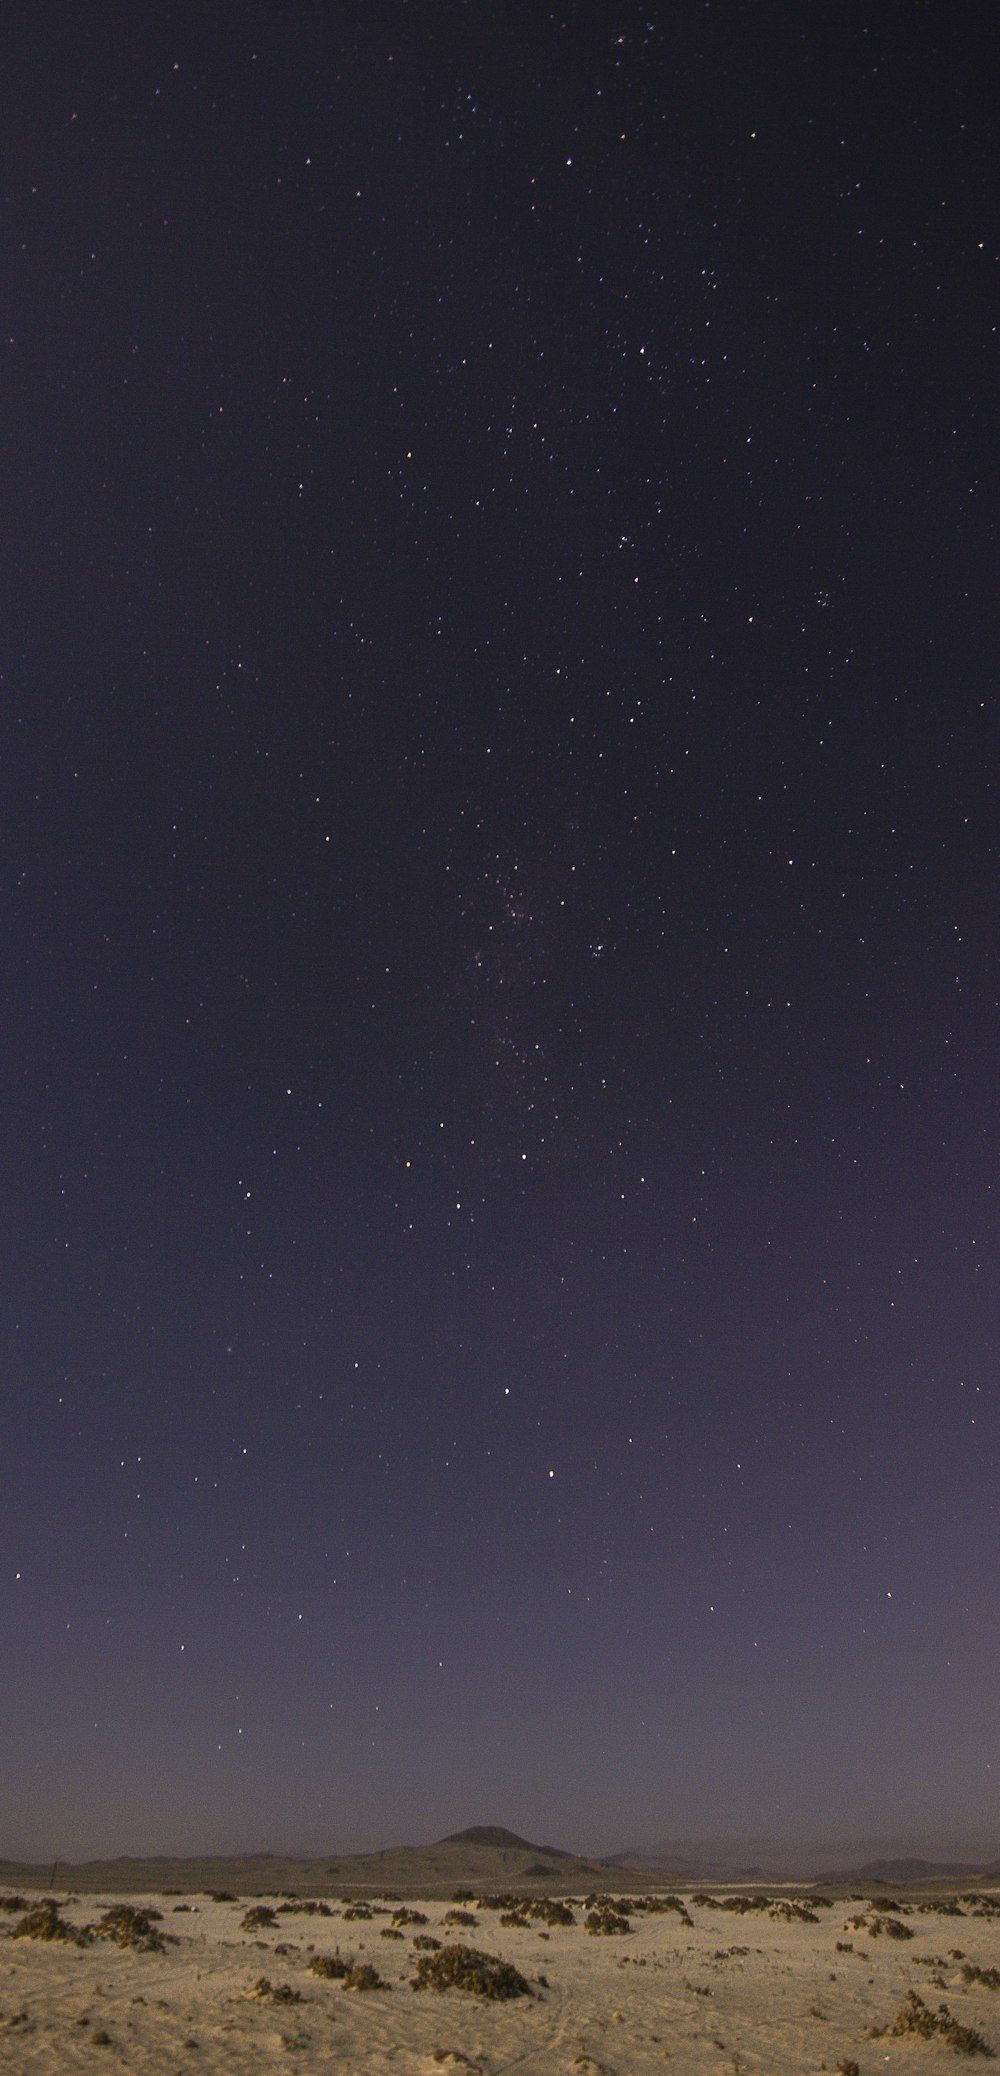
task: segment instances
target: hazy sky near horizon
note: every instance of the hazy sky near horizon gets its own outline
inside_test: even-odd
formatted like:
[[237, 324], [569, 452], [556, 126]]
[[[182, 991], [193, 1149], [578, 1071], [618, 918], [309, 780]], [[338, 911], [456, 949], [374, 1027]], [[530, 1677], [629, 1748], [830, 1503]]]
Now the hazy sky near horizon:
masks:
[[0, 1653], [6, 1694], [0, 1854], [361, 1849], [487, 1822], [593, 1852], [696, 1832], [999, 1836], [998, 1545], [997, 225], [989, 9], [975, 5], [487, 5], [484, 0], [252, 0], [248, 6], [13, 10], [1, 52], [4, 437], [0, 1396]]

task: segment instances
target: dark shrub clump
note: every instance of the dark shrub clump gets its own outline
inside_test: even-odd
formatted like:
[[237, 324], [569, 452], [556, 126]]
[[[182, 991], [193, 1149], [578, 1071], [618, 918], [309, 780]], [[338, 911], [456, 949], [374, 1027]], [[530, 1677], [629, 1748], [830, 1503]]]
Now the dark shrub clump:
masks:
[[443, 1948], [434, 1955], [420, 1958], [412, 1985], [415, 1990], [431, 1988], [441, 1991], [454, 1988], [491, 1999], [504, 2000], [519, 1996], [531, 1996], [532, 1992], [526, 1979], [510, 1964], [488, 1953], [461, 1944]]

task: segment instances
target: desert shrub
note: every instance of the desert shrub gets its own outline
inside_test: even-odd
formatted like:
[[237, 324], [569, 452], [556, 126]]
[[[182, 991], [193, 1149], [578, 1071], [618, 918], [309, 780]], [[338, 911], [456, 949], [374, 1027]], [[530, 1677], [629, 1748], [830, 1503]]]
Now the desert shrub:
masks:
[[960, 1977], [966, 1984], [977, 1983], [994, 1990], [1000, 1989], [1000, 1971], [993, 1967], [982, 1968], [973, 1963], [966, 1962], [960, 1969]]
[[574, 1914], [567, 1904], [559, 1900], [546, 1897], [530, 1901], [525, 1906], [527, 1914], [533, 1919], [540, 1919], [549, 1926], [572, 1926], [575, 1922]]
[[157, 1931], [152, 1920], [160, 1916], [160, 1912], [139, 1910], [127, 1904], [120, 1904], [107, 1909], [99, 1922], [90, 1928], [94, 1937], [112, 1939], [118, 1946], [148, 1952], [163, 1952], [165, 1947], [163, 1938]]
[[501, 1913], [499, 1920], [500, 1925], [508, 1928], [529, 1929], [529, 1918], [518, 1910], [509, 1910]]
[[414, 1949], [420, 1951], [435, 1952], [441, 1949], [442, 1942], [431, 1934], [416, 1934], [412, 1942]]
[[676, 1912], [685, 1924], [692, 1925], [693, 1921], [682, 1899], [678, 1896], [671, 1894], [664, 1896], [651, 1896], [646, 1899], [645, 1907], [649, 1914], [661, 1914], [672, 1911]]
[[361, 1900], [348, 1904], [343, 1913], [345, 1920], [358, 1920], [367, 1921], [373, 1918], [374, 1912], [371, 1906], [366, 1902]]
[[478, 1921], [473, 1913], [463, 1908], [450, 1908], [445, 1913], [442, 1920], [442, 1925], [470, 1928], [476, 1926]]
[[458, 1888], [453, 1893], [451, 1903], [460, 1905], [469, 1903], [474, 1901], [474, 1893], [471, 1889], [463, 1888]]
[[532, 1993], [529, 1983], [514, 1967], [495, 1956], [464, 1945], [454, 1945], [440, 1949], [436, 1954], [419, 1959], [412, 1987], [416, 1990], [431, 1988], [441, 1991], [454, 1988], [491, 1999], [504, 2000]]
[[239, 1900], [237, 1896], [228, 1890], [207, 1891], [210, 1900], [217, 1903], [235, 1903]]
[[912, 1989], [907, 1994], [906, 2002], [893, 2022], [882, 2028], [871, 2028], [871, 2038], [899, 2037], [911, 2033], [925, 2039], [940, 2037], [956, 2053], [979, 2054], [992, 2057], [993, 2051], [980, 2033], [962, 2024], [952, 2016], [947, 2005], [942, 2003], [934, 2013]]
[[873, 1906], [867, 1913], [856, 1914], [845, 1922], [844, 1930], [866, 1931], [872, 1938], [884, 1935], [900, 1940], [908, 1940], [914, 1937], [913, 1931], [902, 1923], [901, 1919]]
[[401, 1927], [413, 1925], [425, 1925], [428, 1921], [426, 1913], [400, 1906], [393, 1913], [392, 1922], [394, 1926]]
[[342, 1979], [347, 1976], [353, 1964], [343, 1959], [339, 1955], [315, 1954], [309, 1962], [309, 1971], [318, 1977], [330, 1979]]
[[25, 1898], [15, 1894], [0, 1896], [0, 1912], [10, 1913], [25, 1912], [28, 1906]]
[[276, 1909], [266, 1905], [260, 1905], [249, 1909], [242, 1920], [241, 1929], [248, 1932], [275, 1926], [277, 1920]]
[[632, 1927], [628, 1918], [611, 1908], [605, 1907], [589, 1911], [585, 1920], [585, 1926], [588, 1933], [595, 1935], [623, 1935], [631, 1932]]
[[249, 1994], [258, 1999], [279, 2005], [289, 2005], [303, 2001], [300, 1993], [287, 1983], [273, 1985], [265, 1975], [258, 1979]]
[[57, 1902], [52, 1898], [46, 1898], [26, 1913], [14, 1927], [11, 1934], [12, 1938], [29, 1938], [47, 1941], [57, 1941], [82, 1945], [86, 1943], [88, 1934], [77, 1929], [59, 1916]]
[[394, 1926], [380, 1928], [380, 1936], [385, 1940], [389, 1940], [400, 1941], [404, 1939], [404, 1933]]
[[479, 1896], [477, 1903], [477, 1908], [499, 1912], [524, 1911], [524, 1899], [515, 1894], [501, 1893]]
[[767, 1914], [769, 1919], [777, 1921], [819, 1923], [818, 1914], [800, 1899], [778, 1899], [770, 1904]]
[[343, 1978], [342, 1987], [346, 1990], [363, 1992], [386, 1989], [390, 1986], [379, 1975], [372, 1964], [357, 1962], [349, 1969]]
[[278, 1914], [302, 1914], [312, 1916], [330, 1917], [332, 1913], [330, 1906], [325, 1902], [308, 1899], [298, 1899], [282, 1902], [278, 1907]]

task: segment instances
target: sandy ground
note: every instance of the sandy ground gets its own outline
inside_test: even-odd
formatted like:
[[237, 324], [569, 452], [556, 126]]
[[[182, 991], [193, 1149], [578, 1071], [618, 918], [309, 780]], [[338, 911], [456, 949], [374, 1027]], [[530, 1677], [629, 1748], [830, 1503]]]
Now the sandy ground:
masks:
[[[1000, 1967], [1000, 1894], [992, 1914], [907, 1901], [895, 1915], [910, 1938], [874, 1935], [867, 1926], [894, 1913], [870, 1913], [868, 1897], [817, 1909], [817, 1923], [772, 1916], [763, 1908], [740, 1914], [683, 1897], [690, 1919], [633, 1909], [628, 1934], [593, 1935], [575, 1898], [573, 1926], [501, 1926], [498, 1912], [470, 1903], [474, 1926], [448, 1926], [446, 1902], [407, 1900], [428, 1922], [393, 1928], [391, 1901], [370, 1918], [345, 1918], [343, 1903], [330, 1902], [330, 1917], [289, 1909], [264, 1928], [242, 1926], [251, 1902], [148, 1894], [128, 1899], [136, 1909], [157, 1910], [165, 1951], [147, 1952], [93, 1938], [85, 1945], [15, 1936], [19, 1912], [0, 1914], [0, 2070], [41, 2076], [94, 2067], [181, 2076], [197, 2072], [376, 2072], [420, 2076], [451, 2068], [523, 2076], [629, 2076], [662, 2069], [798, 2076], [857, 2065], [863, 2076], [955, 2068], [955, 2052], [944, 2035], [871, 2038], [870, 2028], [892, 2023], [912, 1990], [933, 2013], [945, 2002], [953, 2017], [1000, 2052], [1000, 1988], [962, 1979], [961, 1966]], [[414, 1992], [415, 1936], [468, 1945], [505, 1958], [531, 1982], [532, 1996], [493, 2002], [457, 1989]], [[374, 1965], [389, 1987], [365, 1993], [310, 1973], [312, 1955], [337, 1953]], [[59, 1916], [73, 1927], [93, 1926], [120, 1896], [68, 1898], [58, 1893]], [[296, 1993], [292, 2002], [253, 1993], [261, 1978]]]

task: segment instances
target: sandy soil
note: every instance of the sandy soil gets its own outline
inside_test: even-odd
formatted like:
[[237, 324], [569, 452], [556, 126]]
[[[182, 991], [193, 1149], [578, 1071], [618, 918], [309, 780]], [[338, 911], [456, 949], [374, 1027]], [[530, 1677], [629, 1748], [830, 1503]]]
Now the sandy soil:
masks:
[[[16, 1935], [22, 1913], [8, 1907], [0, 1917], [0, 2069], [41, 2076], [94, 2067], [181, 2076], [194, 2072], [262, 2072], [292, 2066], [304, 2076], [363, 2071], [420, 2076], [451, 2068], [523, 2076], [642, 2076], [653, 2070], [805, 2076], [856, 2064], [864, 2076], [886, 2069], [901, 2076], [955, 2067], [956, 2053], [945, 2034], [871, 2037], [871, 2027], [890, 2025], [914, 1991], [933, 2014], [944, 2001], [953, 2017], [1000, 2051], [1000, 1989], [962, 1976], [961, 1967], [1000, 1968], [1000, 1894], [993, 1891], [986, 1915], [966, 1900], [948, 1910], [944, 1897], [872, 1913], [868, 1897], [814, 1908], [815, 1923], [758, 1908], [740, 1913], [683, 1897], [686, 1913], [632, 1909], [628, 1933], [591, 1934], [578, 1897], [572, 1925], [500, 1925], [498, 1911], [469, 1904], [475, 1925], [448, 1925], [446, 1901], [406, 1902], [428, 1921], [392, 1926], [393, 1902], [381, 1903], [372, 1917], [346, 1917], [343, 1902], [328, 1903], [331, 1916], [278, 1907], [273, 1924], [243, 1927], [251, 1902], [149, 1893], [128, 1899], [134, 1908], [162, 1913], [153, 1923], [165, 1949], [150, 1952], [93, 1936], [83, 1945]], [[533, 1994], [495, 2002], [458, 1989], [413, 1991], [418, 1936], [503, 1956], [529, 1981]], [[363, 1992], [309, 1972], [313, 1954], [336, 1954], [375, 1966], [389, 1987]], [[58, 1893], [58, 1916], [74, 1929], [95, 1925], [117, 1897]], [[893, 1917], [909, 1938], [868, 1929]], [[772, 1892], [774, 1910], [788, 1912], [789, 1891]], [[280, 1999], [255, 1989], [264, 1977]]]

